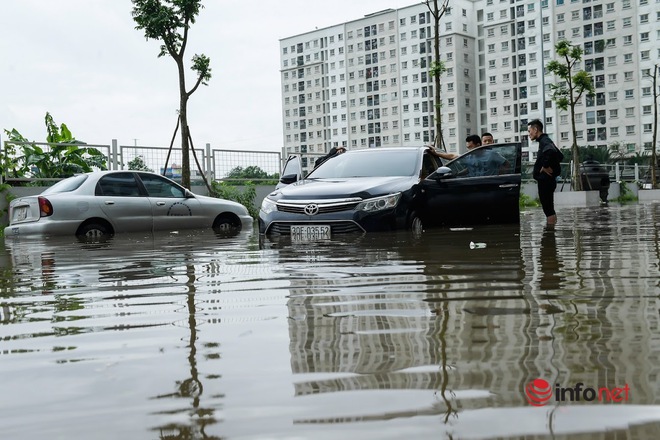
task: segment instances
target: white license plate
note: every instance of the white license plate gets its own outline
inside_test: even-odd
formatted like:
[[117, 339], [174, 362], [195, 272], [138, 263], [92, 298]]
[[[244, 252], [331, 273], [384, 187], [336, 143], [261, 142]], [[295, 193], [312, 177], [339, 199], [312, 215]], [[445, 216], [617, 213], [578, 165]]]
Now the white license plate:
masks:
[[297, 225], [290, 227], [291, 239], [292, 241], [301, 242], [310, 241], [331, 240], [331, 229], [329, 225]]
[[22, 207], [17, 207], [14, 211], [14, 221], [19, 222], [25, 220], [27, 217], [29, 206], [20, 206]]

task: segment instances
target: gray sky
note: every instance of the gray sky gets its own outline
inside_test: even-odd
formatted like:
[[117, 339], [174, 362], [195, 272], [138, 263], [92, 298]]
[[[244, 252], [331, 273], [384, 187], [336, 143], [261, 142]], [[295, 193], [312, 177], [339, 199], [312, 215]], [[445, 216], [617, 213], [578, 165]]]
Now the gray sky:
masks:
[[[15, 128], [31, 141], [46, 141], [44, 115], [49, 111], [57, 124], [65, 123], [76, 138], [91, 144], [109, 144], [113, 138], [123, 145], [168, 146], [176, 123], [178, 100], [176, 65], [170, 57], [157, 58], [160, 42], [145, 39], [142, 31], [135, 30], [131, 0], [0, 0], [1, 33], [0, 48], [0, 138], [7, 140], [3, 130]], [[191, 30], [186, 54], [188, 89], [193, 85], [194, 73], [189, 70], [190, 60], [195, 53], [204, 53], [211, 58], [212, 78], [207, 87], [200, 86], [188, 103], [189, 121], [195, 146], [209, 143], [215, 148], [277, 151], [282, 144], [279, 56], [279, 39], [362, 17], [367, 14], [389, 8], [399, 8], [415, 4], [416, 0], [335, 0], [331, 1], [277, 0], [206, 0], [196, 23]]]

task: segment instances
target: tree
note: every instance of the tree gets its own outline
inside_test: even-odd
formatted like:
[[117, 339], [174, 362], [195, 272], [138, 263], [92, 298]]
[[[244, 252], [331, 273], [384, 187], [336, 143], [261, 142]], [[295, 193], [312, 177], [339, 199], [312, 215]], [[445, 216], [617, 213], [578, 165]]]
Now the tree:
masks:
[[227, 174], [227, 178], [242, 179], [277, 179], [280, 177], [277, 173], [270, 175], [259, 167], [253, 165], [245, 168], [238, 166], [234, 168]]
[[30, 141], [15, 129], [9, 130], [4, 130], [8, 138], [7, 147], [3, 160], [2, 169], [9, 178], [23, 178], [27, 177], [40, 178], [63, 178], [72, 176], [76, 173], [90, 172], [95, 168], [106, 170], [107, 157], [98, 149], [90, 147], [84, 147], [85, 143], [76, 139], [65, 124], [57, 125], [51, 115], [47, 111], [45, 118], [48, 148], [44, 149], [34, 141]]
[[591, 75], [583, 70], [573, 71], [576, 65], [581, 61], [583, 52], [580, 46], [573, 46], [569, 41], [563, 40], [555, 45], [556, 54], [563, 60], [552, 60], [546, 65], [547, 70], [563, 80], [558, 84], [550, 84], [553, 99], [561, 110], [570, 110], [573, 142], [572, 147], [572, 187], [579, 192], [583, 189], [579, 173], [580, 166], [575, 117], [575, 107], [583, 95], [593, 96], [595, 90]]
[[438, 0], [433, 0], [433, 7], [431, 7], [431, 0], [426, 0], [426, 4], [434, 19], [434, 60], [431, 65], [430, 74], [434, 79], [434, 87], [435, 129], [436, 130], [434, 142], [436, 148], [439, 144], [445, 150], [445, 145], [442, 130], [442, 114], [441, 91], [441, 75], [446, 71], [446, 67], [440, 56], [440, 20], [446, 12], [448, 8], [449, 0], [444, 0], [441, 7], [438, 6]]
[[184, 62], [184, 56], [188, 40], [188, 33], [191, 25], [195, 23], [196, 18], [203, 7], [200, 0], [131, 0], [134, 6], [132, 11], [133, 19], [137, 24], [136, 29], [144, 31], [147, 40], [154, 39], [162, 42], [158, 57], [169, 55], [175, 62], [177, 66], [180, 98], [178, 124], [181, 130], [182, 168], [182, 185], [190, 189], [190, 131], [187, 118], [187, 106], [189, 98], [198, 88], [200, 84], [207, 85], [211, 77], [210, 59], [203, 54], [195, 54], [192, 58], [192, 64], [191, 68], [198, 76], [191, 90], [186, 90]]
[[141, 171], [153, 172], [153, 170], [148, 167], [144, 161], [144, 160], [143, 156], [139, 155], [138, 155], [128, 162], [128, 169], [130, 170]]

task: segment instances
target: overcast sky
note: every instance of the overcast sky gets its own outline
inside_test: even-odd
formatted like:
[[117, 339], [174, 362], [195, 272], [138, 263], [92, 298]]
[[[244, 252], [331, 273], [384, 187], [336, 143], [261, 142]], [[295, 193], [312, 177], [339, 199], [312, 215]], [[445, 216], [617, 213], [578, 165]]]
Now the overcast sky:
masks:
[[[135, 30], [131, 0], [0, 0], [1, 33], [0, 48], [0, 137], [6, 141], [4, 130], [15, 128], [31, 141], [46, 141], [44, 115], [49, 111], [58, 125], [64, 122], [76, 138], [91, 144], [110, 144], [113, 138], [123, 145], [168, 146], [175, 126], [178, 106], [178, 89], [176, 65], [170, 57], [157, 58], [160, 42], [145, 39], [142, 31]], [[204, 53], [211, 59], [212, 77], [207, 87], [200, 86], [188, 103], [189, 123], [195, 145], [211, 144], [214, 148], [279, 151], [282, 144], [282, 130], [279, 64], [279, 39], [360, 18], [367, 14], [389, 8], [399, 8], [415, 4], [417, 0], [206, 0], [197, 21], [191, 29], [186, 55], [188, 88], [192, 87], [195, 75], [189, 70], [190, 60], [195, 53]]]

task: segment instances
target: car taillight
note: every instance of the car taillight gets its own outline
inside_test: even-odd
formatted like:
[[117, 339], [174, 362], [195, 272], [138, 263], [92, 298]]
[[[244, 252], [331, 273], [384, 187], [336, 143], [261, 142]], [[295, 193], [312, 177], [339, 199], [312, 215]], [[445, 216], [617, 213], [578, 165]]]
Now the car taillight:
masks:
[[40, 212], [40, 217], [44, 217], [51, 216], [53, 213], [53, 209], [52, 205], [49, 200], [44, 197], [38, 197], [38, 200]]

